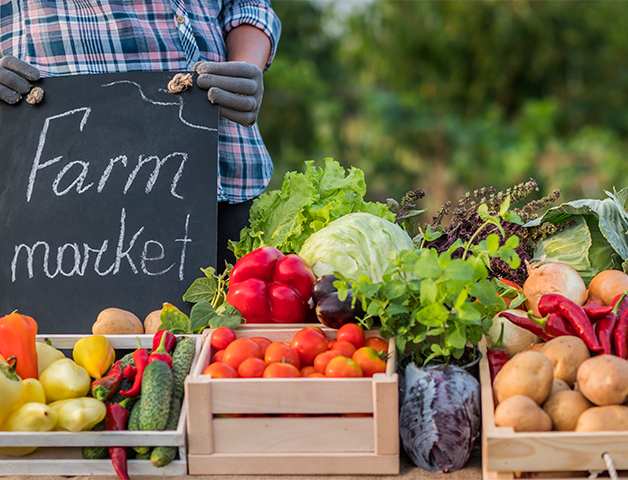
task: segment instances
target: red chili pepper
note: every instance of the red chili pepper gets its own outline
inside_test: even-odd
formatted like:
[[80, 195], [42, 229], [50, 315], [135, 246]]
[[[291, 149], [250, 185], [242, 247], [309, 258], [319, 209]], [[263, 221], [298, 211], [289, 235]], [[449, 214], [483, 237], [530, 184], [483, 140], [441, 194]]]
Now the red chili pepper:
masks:
[[107, 374], [99, 379], [94, 380], [92, 384], [91, 391], [94, 398], [104, 402], [111, 400], [117, 391], [121, 382], [123, 373], [122, 374], [121, 363], [118, 359], [112, 366]]
[[167, 364], [172, 369], [172, 358], [170, 354], [166, 351], [165, 347], [166, 341], [168, 337], [165, 335], [161, 335], [160, 339], [160, 343], [158, 345], [157, 349], [153, 350], [153, 351], [148, 358], [148, 363], [158, 360], [162, 361]]
[[487, 357], [489, 364], [491, 382], [493, 381], [496, 375], [506, 363], [510, 359], [510, 355], [504, 350], [503, 345], [504, 325], [502, 322], [501, 327], [500, 337], [494, 346], [487, 351]]
[[552, 337], [569, 336], [578, 336], [576, 332], [566, 320], [559, 315], [555, 313], [551, 313], [546, 317], [545, 324], [545, 332]]
[[604, 303], [600, 298], [596, 297], [588, 297], [583, 307], [586, 307], [591, 306], [589, 307], [598, 306], [604, 306]]
[[133, 385], [129, 390], [121, 391], [119, 393], [125, 397], [133, 398], [141, 393], [141, 383], [144, 370], [148, 362], [149, 355], [148, 350], [141, 347], [138, 339], [139, 348], [135, 350], [132, 356], [136, 371]]
[[123, 373], [124, 377], [131, 381], [134, 381], [137, 372], [137, 368], [132, 365], [127, 365], [125, 368]]
[[[614, 322], [611, 326], [611, 332], [608, 336], [612, 336], [613, 343], [615, 350], [615, 354], [621, 358], [628, 359], [628, 347], [627, 343], [628, 327], [628, 308], [625, 308], [625, 301], [628, 296], [628, 291], [616, 297], [613, 303], [613, 310], [609, 316], [615, 316]], [[623, 307], [623, 312], [619, 312]], [[600, 321], [600, 323], [605, 320], [604, 319]], [[612, 319], [607, 322], [610, 323]]]
[[557, 313], [569, 323], [578, 335], [585, 343], [589, 349], [595, 352], [600, 352], [603, 350], [598, 340], [590, 320], [583, 308], [565, 296], [558, 294], [545, 294], [540, 299], [538, 305], [538, 309], [541, 315], [546, 316], [552, 313]]
[[624, 311], [628, 309], [628, 291], [627, 291], [622, 294], [616, 296], [612, 302], [612, 306], [615, 307], [618, 302], [619, 306], [617, 311], [617, 315], [618, 317], [622, 315]]
[[[106, 430], [115, 431], [121, 431], [126, 429], [127, 424], [130, 413], [124, 406], [132, 399], [128, 398], [117, 404], [111, 404], [106, 406], [105, 427]], [[127, 468], [127, 454], [126, 447], [108, 447], [108, 451], [111, 458], [114, 469], [120, 480], [130, 480]]]
[[154, 335], [152, 343], [152, 350], [154, 351], [158, 349], [161, 342], [162, 336], [166, 336], [166, 340], [164, 346], [165, 351], [170, 354], [172, 353], [177, 343], [177, 339], [175, 335], [171, 331], [164, 329], [165, 330], [160, 330]]
[[498, 314], [504, 317], [516, 325], [527, 330], [546, 341], [550, 341], [552, 337], [551, 337], [545, 333], [542, 326], [529, 318], [517, 315], [510, 312], [503, 311]]
[[316, 278], [311, 268], [302, 258], [295, 254], [285, 255], [276, 248], [268, 247], [261, 247], [249, 253], [236, 262], [230, 275], [227, 302], [238, 310], [248, 323], [304, 323], [309, 308], [308, 303], [311, 296], [311, 290]]

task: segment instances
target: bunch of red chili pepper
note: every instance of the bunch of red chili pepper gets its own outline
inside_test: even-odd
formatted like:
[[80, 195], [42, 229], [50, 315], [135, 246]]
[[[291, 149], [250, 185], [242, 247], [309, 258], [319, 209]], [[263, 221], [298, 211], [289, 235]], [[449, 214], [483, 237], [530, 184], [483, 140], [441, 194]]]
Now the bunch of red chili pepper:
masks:
[[581, 338], [593, 353], [602, 354], [613, 354], [628, 360], [628, 292], [617, 296], [611, 305], [605, 306], [599, 299], [591, 298], [582, 307], [565, 296], [558, 294], [547, 294], [542, 296], [537, 307], [543, 318], [535, 318], [529, 312], [527, 317], [518, 316], [509, 312], [503, 312], [499, 313], [514, 324], [531, 332], [546, 341], [556, 337], [569, 335]]

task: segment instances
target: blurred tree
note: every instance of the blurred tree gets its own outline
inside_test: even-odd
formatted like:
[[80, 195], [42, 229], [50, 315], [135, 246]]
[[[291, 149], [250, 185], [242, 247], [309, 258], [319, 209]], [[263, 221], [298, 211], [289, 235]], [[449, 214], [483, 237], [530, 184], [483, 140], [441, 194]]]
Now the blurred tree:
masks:
[[445, 200], [454, 200], [465, 191], [489, 184], [501, 189], [532, 177], [541, 185], [540, 195], [560, 187], [563, 200], [586, 197], [604, 197], [603, 189], [628, 186], [628, 145], [624, 139], [628, 129], [628, 67], [624, 61], [628, 48], [628, 3], [607, 1], [583, 2], [486, 1], [408, 1], [378, 0], [345, 17], [339, 17], [331, 4], [274, 1], [273, 5], [285, 26], [275, 63], [265, 77], [267, 92], [259, 123], [277, 167], [273, 187], [279, 184], [286, 170], [302, 169], [303, 160], [332, 156], [347, 166], [352, 164], [364, 170], [371, 199], [400, 198], [408, 189], [423, 188], [427, 193], [424, 206], [432, 213]]

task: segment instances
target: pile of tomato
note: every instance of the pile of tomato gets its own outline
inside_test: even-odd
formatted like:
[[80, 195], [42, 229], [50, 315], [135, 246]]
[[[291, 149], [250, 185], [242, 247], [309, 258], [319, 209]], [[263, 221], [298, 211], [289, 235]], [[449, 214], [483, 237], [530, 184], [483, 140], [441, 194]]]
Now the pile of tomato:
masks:
[[376, 373], [384, 373], [386, 369], [386, 361], [388, 353], [388, 343], [379, 336], [366, 337], [363, 328], [357, 324], [349, 323], [339, 328], [334, 339], [328, 340], [322, 329], [315, 326], [304, 327], [296, 333], [290, 342], [273, 341], [264, 337], [237, 338], [234, 331], [226, 327], [220, 327], [213, 332], [210, 341], [212, 347], [215, 352], [210, 363], [203, 372], [213, 378], [294, 378], [301, 377], [314, 378], [319, 377], [328, 378], [371, 377]]

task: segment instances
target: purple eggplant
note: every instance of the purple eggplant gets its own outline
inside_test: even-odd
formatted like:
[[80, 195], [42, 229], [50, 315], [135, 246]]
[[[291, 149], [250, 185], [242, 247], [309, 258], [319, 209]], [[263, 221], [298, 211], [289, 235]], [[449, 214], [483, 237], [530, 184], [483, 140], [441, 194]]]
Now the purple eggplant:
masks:
[[410, 363], [406, 368], [401, 380], [400, 435], [403, 447], [415, 465], [428, 471], [448, 473], [463, 468], [468, 461], [473, 444], [480, 432], [480, 384], [474, 377], [461, 368], [453, 365], [434, 365], [420, 368], [414, 363]]

